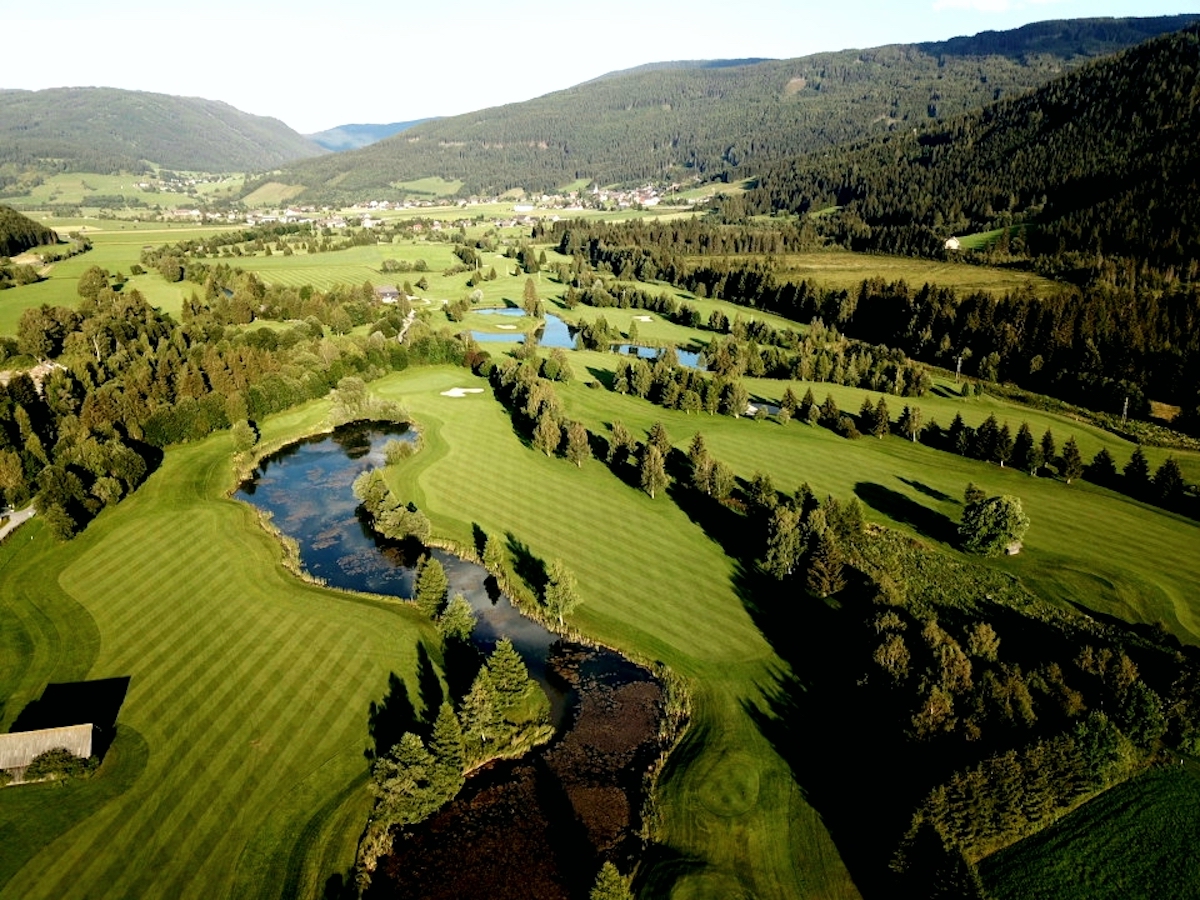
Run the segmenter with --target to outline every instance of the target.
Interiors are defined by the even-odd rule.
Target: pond
[[[550,698],[557,732],[555,740],[518,760],[493,763],[474,773],[458,796],[426,821],[397,832],[392,853],[381,860],[367,897],[563,900],[585,896],[603,859],[626,860],[637,851],[645,771],[661,750],[662,687],[649,672],[613,652],[565,641],[519,613],[482,567],[440,550],[431,551],[446,567],[451,593],[462,591],[479,616],[472,642],[485,652],[502,636],[510,639]],[[235,496],[271,514],[276,527],[298,541],[302,566],[332,586],[408,598],[412,594],[415,562],[426,549],[414,541],[399,543],[382,539],[360,520],[351,486],[358,474],[383,465],[388,440],[415,440],[415,433],[401,426],[357,424],[296,443],[266,459]],[[341,884],[342,875],[333,875],[327,887]]]
[[[429,553],[444,565],[450,585],[450,595],[461,592],[470,601],[478,619],[472,642],[483,652],[490,651],[502,636],[510,639],[550,698],[556,724],[562,724],[569,694],[560,681],[546,676],[549,647],[559,638],[519,612],[497,588],[484,568],[440,549],[427,549],[416,541],[396,542],[378,535],[356,514],[359,503],[352,490],[353,481],[363,472],[385,466],[385,446],[389,440],[415,441],[417,433],[402,426],[355,424],[293,444],[263,461],[252,478],[240,487],[235,496],[271,514],[276,527],[299,543],[302,567],[331,586],[349,590],[411,598],[413,591],[416,565],[421,553]]]
[[[552,314],[545,314],[543,323],[535,332],[538,347],[573,349],[576,344],[569,325],[561,318]],[[525,343],[526,334],[518,331],[504,332],[486,332],[473,330],[469,333],[477,343]],[[494,315],[508,317],[525,317],[523,309],[512,307],[473,310],[479,315]]]
[[[662,348],[628,343],[618,344],[614,346],[615,352],[631,355],[636,355],[641,358],[655,361],[662,352]],[[704,371],[705,367],[702,363],[701,352],[675,348],[675,352],[681,366],[688,368]]]

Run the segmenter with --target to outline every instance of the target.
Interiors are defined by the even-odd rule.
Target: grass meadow
[[[139,223],[109,219],[46,219],[46,223],[64,234],[79,230],[93,242],[93,249],[86,253],[52,264],[41,282],[0,292],[0,334],[15,336],[21,313],[26,309],[44,304],[74,306],[80,301],[76,289],[79,276],[92,265],[128,275],[131,266],[138,262],[143,247],[216,233],[225,229],[190,225],[172,226],[160,223]],[[152,302],[177,315],[183,299],[195,286],[188,283],[168,284],[155,273],[129,278],[127,287],[142,290]]]
[[[879,277],[887,281],[903,279],[911,285],[918,287],[928,282],[955,289],[961,292],[982,291],[1001,293],[1028,286],[1041,295],[1051,293],[1058,287],[1054,281],[1019,270],[980,266],[959,262],[936,262],[911,258],[831,250],[780,256],[781,276],[792,278],[811,278],[819,284],[837,288],[857,288],[864,279]]]
[[[3,729],[50,682],[125,676],[131,678],[116,740],[97,777],[80,784],[0,790],[0,896],[19,898],[320,896],[324,877],[351,866],[357,837],[370,803],[365,787],[369,704],[384,698],[393,671],[414,686],[418,643],[438,641],[428,621],[403,604],[349,596],[304,584],[282,570],[279,544],[260,528],[250,507],[224,497],[233,484],[229,438],[225,435],[174,450],[136,495],[98,520],[70,544],[55,545],[36,518],[0,548],[1,696],[7,697],[0,722]],[[266,424],[266,439],[312,428],[326,409],[316,404]]]

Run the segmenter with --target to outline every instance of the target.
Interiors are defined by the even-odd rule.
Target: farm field
[[[0,667],[1,725],[4,730],[48,682],[123,677],[130,679],[114,746],[96,778],[62,788],[51,785],[0,791],[0,897],[318,897],[325,877],[348,868],[368,805],[363,751],[370,745],[368,706],[386,696],[390,672],[414,683],[418,643],[438,644],[429,622],[402,604],[352,597],[301,583],[281,569],[279,544],[259,527],[251,508],[223,496],[233,484],[228,434],[173,450],[139,492],[67,545],[56,544],[36,518],[0,548],[0,636],[5,650]],[[265,424],[266,439],[310,429],[327,408],[318,403]]]

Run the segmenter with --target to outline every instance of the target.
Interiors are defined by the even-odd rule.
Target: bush
[[[984,499],[970,500],[965,508],[959,530],[963,549],[970,552],[991,556],[1001,555],[1011,546],[1020,544],[1030,524],[1019,499],[1008,494]]]
[[[39,755],[28,766],[25,775],[26,781],[49,780],[63,780],[90,775],[98,767],[98,761],[95,757],[83,758],[76,756],[64,748],[54,748]]]

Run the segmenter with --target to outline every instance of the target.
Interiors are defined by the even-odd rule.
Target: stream
[[[509,638],[550,700],[557,737],[519,760],[492,763],[470,776],[459,796],[429,819],[398,834],[392,854],[381,860],[367,897],[394,897],[562,900],[586,897],[602,860],[611,859],[625,870],[641,848],[637,835],[644,792],[643,774],[657,754],[663,691],[650,673],[614,652],[565,641],[520,613],[482,567],[438,548],[431,551],[414,541],[396,542],[379,536],[359,518],[351,484],[361,472],[384,466],[386,442],[416,439],[407,427],[370,423],[345,426],[329,434],[301,440],[268,457],[234,495],[271,515],[278,530],[298,541],[303,568],[334,587],[406,598],[412,595],[415,565],[424,552],[441,560],[450,582],[449,593],[463,592],[478,616],[471,643],[486,654],[502,636]]]

